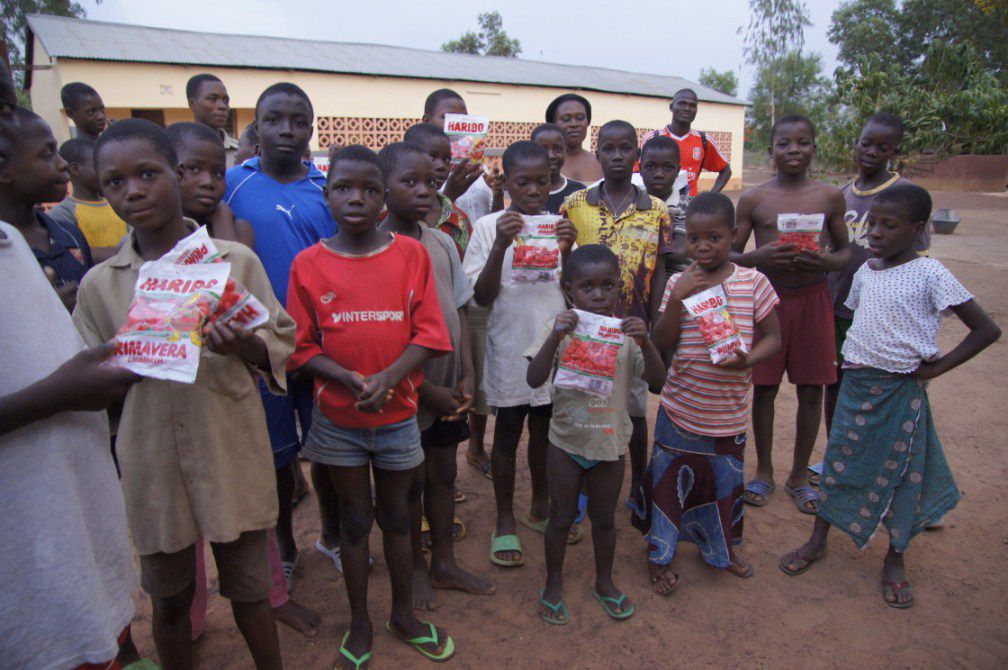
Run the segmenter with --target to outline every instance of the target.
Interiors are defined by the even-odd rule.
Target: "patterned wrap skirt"
[[[891,546],[898,551],[905,550],[911,538],[923,530],[928,523],[938,520],[956,505],[960,496],[934,427],[925,383],[909,375],[892,373],[872,368],[849,368],[845,370],[825,456],[817,514],[826,521],[848,534],[860,549],[866,545],[881,523],[887,528]]]
[[[714,437],[695,434],[677,426],[663,409],[659,409],[655,430],[655,445],[638,503],[631,516],[631,522],[645,537],[649,544],[649,559],[653,564],[667,565],[673,561],[680,540],[695,543],[705,561],[713,567],[726,568],[732,563],[732,546],[741,542],[743,523],[743,459],[746,437],[744,433],[727,437]]]

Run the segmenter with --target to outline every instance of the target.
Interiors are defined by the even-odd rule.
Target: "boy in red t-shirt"
[[[385,186],[378,156],[357,144],[334,154],[324,193],[338,226],[336,234],[299,253],[292,264],[287,307],[297,324],[296,348],[288,369],[302,368],[314,377],[316,404],[303,455],[327,468],[339,498],[341,556],[351,612],[350,630],[342,637],[338,667],[358,667],[370,658],[372,628],[367,609],[368,536],[375,517],[383,533],[384,549],[392,586],[392,609],[387,629],[431,660],[445,660],[454,654],[453,640],[431,624],[419,621],[412,612],[412,569],[408,501],[412,481],[424,458],[416,416],[419,388],[423,381],[422,364],[451,350],[427,250],[414,239],[377,230]],[[370,464],[373,469],[376,497],[372,505]]]

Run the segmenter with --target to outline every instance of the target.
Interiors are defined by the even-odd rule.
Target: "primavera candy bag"
[[[821,250],[820,240],[824,225],[825,217],[824,213],[812,214],[780,213],[777,219],[777,226],[779,237],[778,244],[793,244],[798,251],[807,250],[817,252]]]
[[[451,147],[451,163],[453,167],[467,159],[474,164],[483,164],[489,124],[489,117],[458,114],[446,114],[444,131],[448,136]]]
[[[217,309],[211,316],[210,322],[220,321],[226,325],[246,329],[252,329],[268,321],[269,313],[265,306],[242,286],[229,278],[226,284]],[[174,248],[162,257],[160,261],[183,265],[213,263],[221,262],[221,255],[209,235],[205,226],[201,226],[195,232],[179,241]]]
[[[554,380],[554,387],[573,389],[605,398],[611,396],[616,372],[617,358],[621,348],[626,343],[626,336],[621,327],[621,319],[603,316],[580,310],[574,310],[578,317],[578,322],[560,361]]]
[[[731,357],[737,352],[747,352],[746,344],[738,327],[727,310],[728,304],[726,293],[720,284],[684,299],[683,304],[690,316],[698,321],[698,326],[713,363],[718,363]]]
[[[140,268],[132,302],[125,323],[116,334],[117,351],[110,362],[148,377],[191,384],[196,378],[203,341],[200,330],[217,308],[231,268],[229,263],[224,262],[183,266],[158,260],[147,262]]]
[[[523,216],[524,225],[521,231],[515,238],[513,251],[511,281],[515,283],[543,283],[559,281],[559,262],[560,254],[556,233],[556,226],[561,217],[555,215]]]

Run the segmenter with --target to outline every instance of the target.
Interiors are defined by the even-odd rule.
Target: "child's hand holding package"
[[[443,194],[453,202],[466,193],[471,186],[480,178],[483,173],[482,164],[474,163],[466,159],[453,166],[450,171],[444,185]]]
[[[558,246],[562,254],[570,251],[577,240],[577,232],[576,228],[568,218],[564,217],[556,223],[556,234]]]
[[[514,239],[521,231],[524,225],[524,221],[520,213],[513,211],[506,211],[498,218],[496,226],[496,237],[494,241],[494,245],[502,249],[509,248]]]
[[[649,335],[647,326],[643,320],[638,317],[628,317],[622,320],[621,326],[623,333],[628,337],[633,338],[643,349],[645,342]]]
[[[568,335],[573,332],[578,322],[578,317],[575,310],[567,310],[558,314],[555,319],[553,332],[559,335]]]
[[[237,356],[249,364],[259,368],[265,368],[269,364],[267,351],[265,343],[260,337],[250,330],[237,325],[229,325],[221,320],[206,323],[203,329],[204,344],[212,352],[222,356],[233,355]]]

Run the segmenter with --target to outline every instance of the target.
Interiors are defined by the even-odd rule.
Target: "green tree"
[[[699,74],[699,83],[712,89],[730,96],[736,96],[738,93],[738,79],[736,74],[733,70],[719,71],[713,68],[702,68]]]
[[[820,127],[825,116],[825,99],[828,94],[830,81],[822,74],[822,57],[816,53],[805,55],[796,50],[780,57],[776,63],[760,67],[749,97],[750,106],[748,110],[750,131],[750,146],[761,148],[769,145],[770,131],[775,118],[771,111],[773,104],[781,114],[801,114],[807,116]]]
[[[811,25],[807,6],[803,0],[750,0],[750,20],[745,28],[740,27],[737,32],[744,33],[744,56],[766,75],[769,106],[767,117],[771,126],[777,117],[777,91],[780,85],[778,74],[782,60],[792,52],[800,52],[804,44],[804,27]]]
[[[905,62],[905,58],[900,51],[896,33],[898,20],[900,13],[894,0],[852,0],[842,3],[833,13],[827,35],[830,42],[838,46],[837,60],[849,68],[860,62],[873,62],[877,60]]]
[[[0,5],[0,24],[2,24],[3,40],[11,66],[12,75],[16,86],[21,89],[24,83],[25,67],[24,59],[25,53],[25,41],[27,26],[27,15],[36,13],[81,18],[86,17],[86,10],[77,2],[66,0],[4,0]],[[101,0],[95,0],[99,5]]]
[[[933,43],[943,43],[949,45],[971,44],[978,53],[986,68],[997,76],[1003,84],[1008,82],[1008,3],[979,0],[905,0],[902,4],[898,22],[898,32],[901,48],[913,58],[923,57]]]
[[[876,62],[869,66],[863,61],[836,70],[833,89],[825,105],[830,109],[828,132],[820,134],[819,149],[820,160],[834,169],[849,170],[853,147],[862,126],[872,114],[883,110],[900,116],[906,127],[901,159],[904,164],[916,162],[924,158],[937,159],[966,153],[997,154],[1008,152],[1008,126],[1003,122],[1008,116],[1008,90],[989,69],[975,47],[968,43],[956,44],[934,42],[928,46],[921,61],[910,68],[894,63]]]
[[[521,52],[520,40],[509,37],[503,29],[503,19],[498,11],[479,14],[478,21],[480,28],[479,33],[472,31],[467,31],[457,39],[448,41],[442,45],[441,50],[448,52],[507,57],[517,57]]]
[[[1004,83],[1008,83],[1008,40],[1003,39],[1008,30],[1008,4],[1001,0],[906,0],[898,6],[895,0],[847,0],[832,15],[828,35],[830,41],[838,46],[838,59],[845,67],[864,66],[884,67],[886,63],[893,62],[905,68],[915,68],[923,59],[930,46],[937,42],[953,45],[970,44],[977,50],[987,69],[992,72]]]

